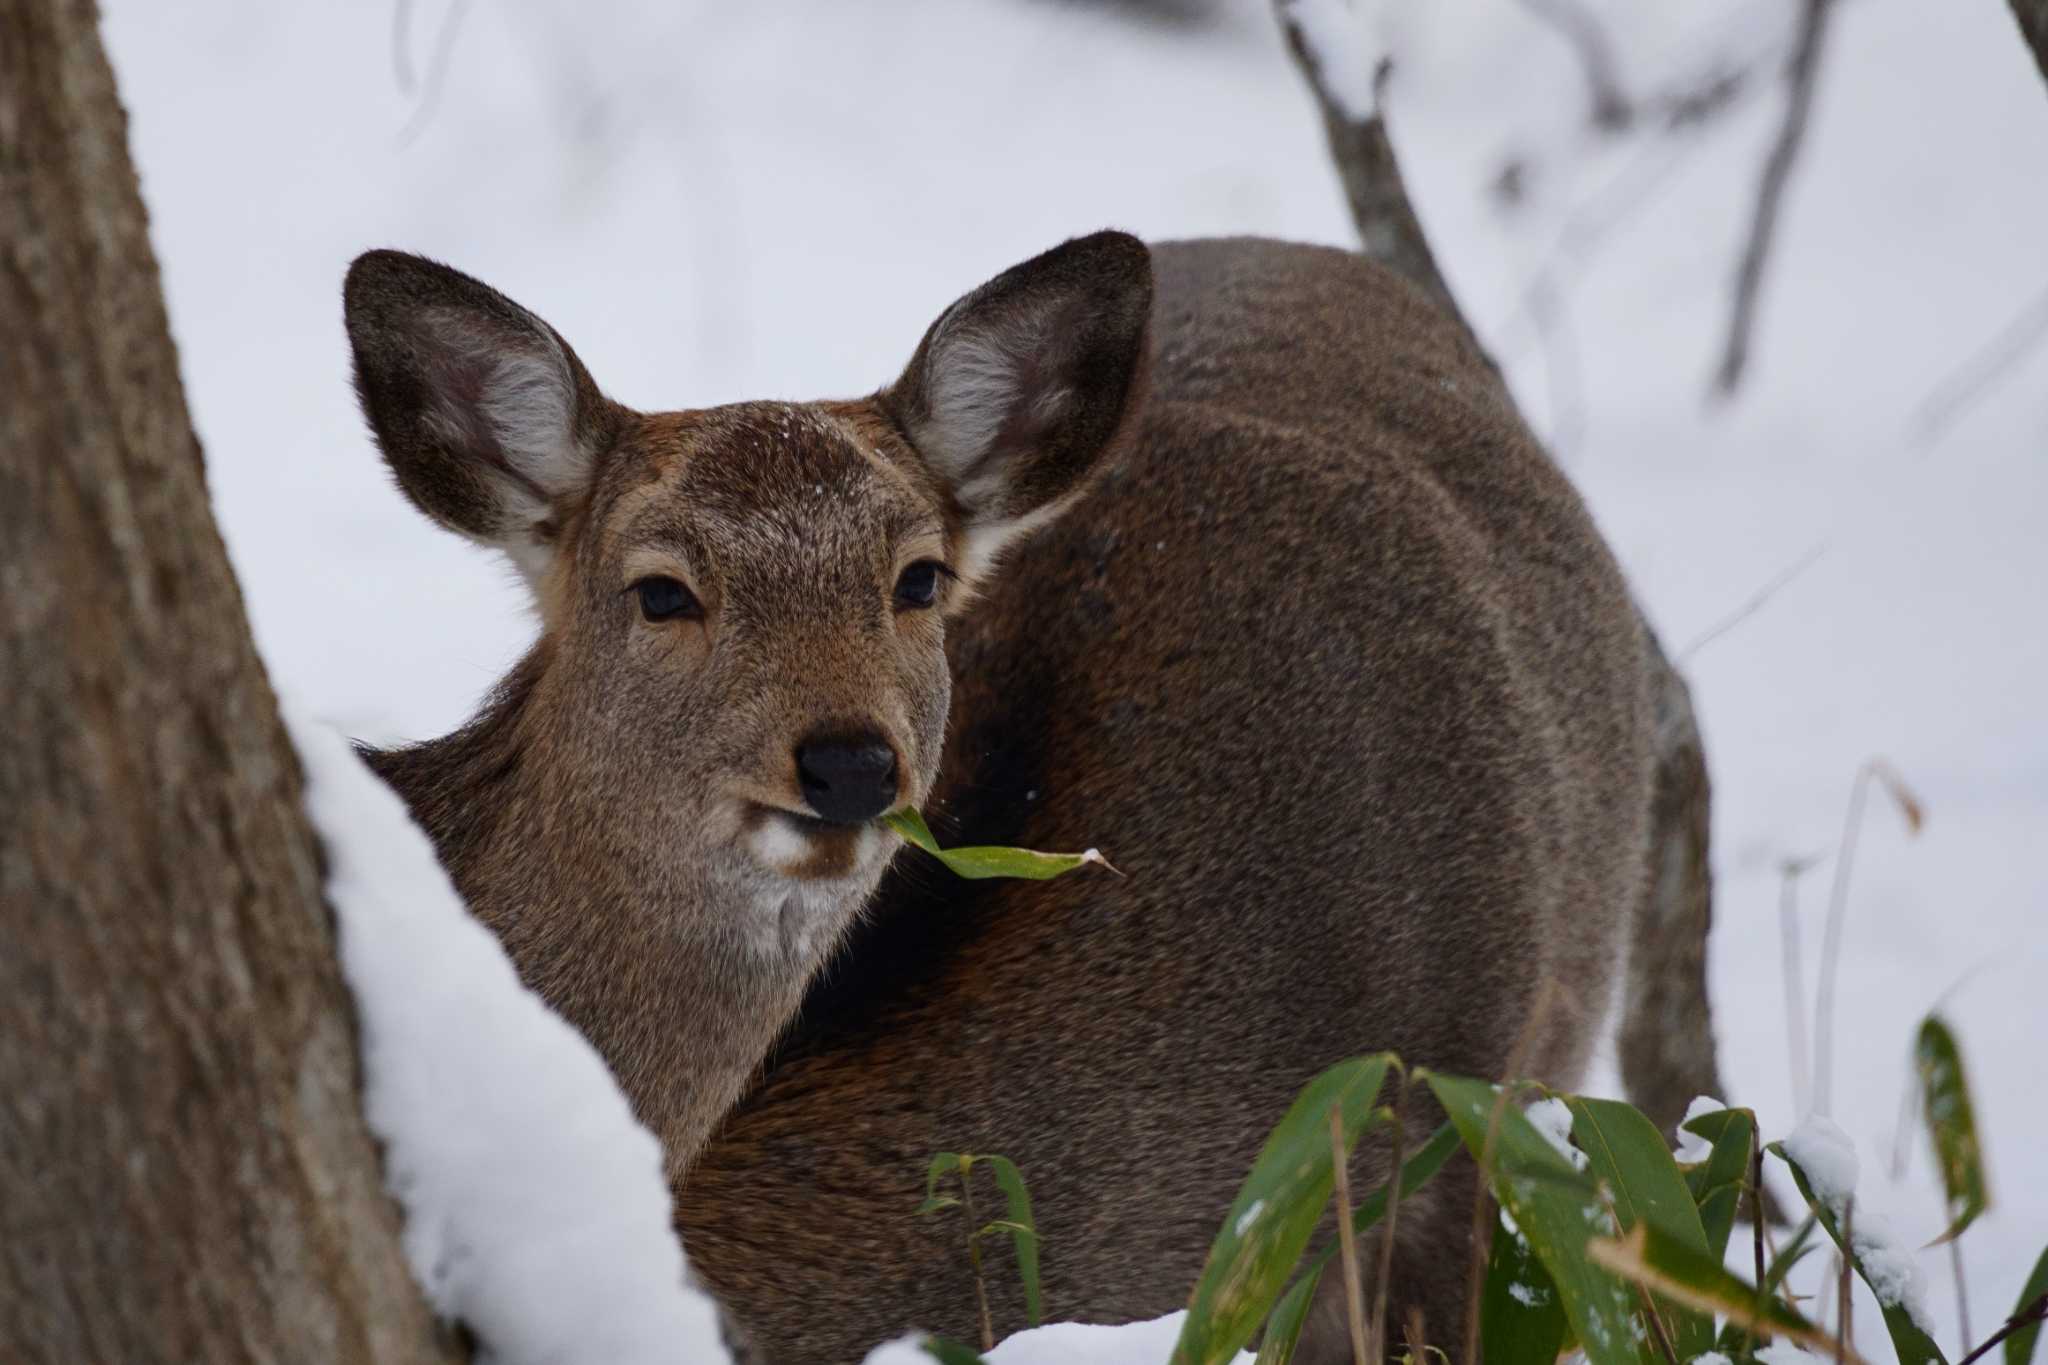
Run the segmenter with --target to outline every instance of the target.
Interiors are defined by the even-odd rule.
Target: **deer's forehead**
[[[664,540],[694,558],[708,558],[733,568],[754,560],[868,558],[885,546],[927,534],[944,535],[942,518],[935,503],[876,449],[857,421],[813,405],[763,403],[647,417],[638,439],[633,482],[619,494],[604,520],[614,549]]]

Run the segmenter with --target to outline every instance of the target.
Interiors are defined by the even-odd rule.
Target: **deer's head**
[[[650,886],[715,888],[743,938],[784,940],[790,905],[858,905],[897,846],[877,818],[926,797],[939,766],[950,692],[944,633],[1013,541],[1070,505],[1132,424],[1143,386],[1151,280],[1148,250],[1126,234],[1103,233],[1072,241],[1000,275],[941,314],[894,385],[865,400],[810,403],[751,402],[699,411],[636,413],[606,398],[565,340],[541,319],[471,278],[417,256],[375,251],[356,260],[345,285],[360,401],[388,464],[411,501],[441,525],[506,554],[531,589],[543,629],[523,716],[525,752],[544,767],[560,829],[579,831],[595,859],[627,862]]]

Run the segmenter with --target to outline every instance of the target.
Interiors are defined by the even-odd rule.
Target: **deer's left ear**
[[[1073,240],[1010,269],[951,305],[929,329],[901,378],[881,396],[921,457],[950,494],[964,522],[965,545],[958,571],[969,580],[981,575],[1016,537],[1052,519],[1084,491],[1090,476],[1131,430],[1143,397],[1152,293],[1150,252],[1137,237],[1106,231]]]

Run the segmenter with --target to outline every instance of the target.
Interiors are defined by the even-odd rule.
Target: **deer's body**
[[[1027,1175],[1042,1236],[1045,1303],[1055,1317],[1108,1322],[1155,1316],[1183,1305],[1221,1217],[1270,1125],[1309,1076],[1343,1057],[1384,1049],[1452,1073],[1499,1075],[1547,976],[1572,1000],[1533,1036],[1526,1073],[1567,1086],[1578,1078],[1650,882],[1657,673],[1651,644],[1589,516],[1458,327],[1387,271],[1346,252],[1234,239],[1153,248],[1149,398],[1139,338],[1085,474],[1011,476],[1002,535],[1034,523],[944,627],[952,696],[942,752],[929,714],[890,715],[905,784],[944,842],[1104,849],[1125,876],[1084,873],[1049,883],[963,882],[912,850],[897,854],[860,924],[851,921],[882,861],[862,853],[793,890],[693,841],[716,813],[616,800],[645,782],[632,744],[577,736],[611,686],[568,666],[577,615],[618,594],[539,574],[547,634],[477,723],[445,740],[379,757],[529,981],[593,1037],[671,1153],[684,1245],[755,1359],[841,1363],[912,1327],[972,1339],[975,1300],[957,1216],[914,1217],[928,1157],[939,1150],[1002,1152]],[[771,502],[874,449],[949,470],[948,556],[970,562],[982,465],[930,456],[945,405],[982,392],[933,380],[979,294],[942,318],[903,383],[871,403],[641,419],[607,438],[628,451],[730,428],[757,442],[817,420],[794,472],[749,471]],[[1432,1340],[1457,1348],[1471,1186],[1452,1177],[1403,1213],[1395,1304],[1425,1310]],[[673,483],[654,462],[601,475],[589,503],[535,534],[591,573],[615,508]],[[839,723],[881,655],[784,656],[832,699],[818,715]],[[759,733],[719,717],[762,705],[759,677],[705,703],[706,747]],[[999,1253],[989,1279],[999,1335],[1025,1325],[1014,1276]],[[1059,337],[1075,320],[1050,305],[1008,336]],[[1019,406],[1014,413],[1093,413],[1093,391]],[[1080,341],[1044,368],[1106,364]],[[1365,1152],[1360,1179],[1377,1182],[1385,1154]]]

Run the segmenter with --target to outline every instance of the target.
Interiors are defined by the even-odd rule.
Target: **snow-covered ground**
[[[1668,643],[1683,654],[1784,570],[1819,555],[1755,615],[1687,656],[1715,769],[1719,933],[1712,968],[1731,1098],[1758,1107],[1772,1136],[1795,1126],[1778,951],[1779,862],[1834,850],[1855,771],[1882,753],[1928,806],[1919,838],[1873,799],[1851,886],[1832,1111],[1865,1154],[1862,1192],[1917,1246],[1942,1226],[1931,1164],[1918,1146],[1889,1180],[1913,1026],[1945,993],[1979,1092],[1996,1207],[1963,1241],[1978,1335],[2009,1306],[2048,1229],[2048,934],[2048,866],[2035,847],[2048,828],[2048,639],[2041,602],[2048,585],[2048,349],[1923,448],[1913,428],[1927,394],[2048,286],[2048,95],[2000,1],[1867,0],[1839,8],[1807,154],[1791,194],[1746,391],[1720,409],[1704,400],[1776,91],[1689,139],[1594,144],[1570,52],[1520,7],[1381,2],[1370,20],[1401,61],[1392,103],[1408,176],[1453,284],[1594,505]],[[612,394],[647,408],[858,392],[892,376],[935,311],[969,285],[1067,235],[1109,223],[1155,236],[1253,232],[1342,243],[1352,240],[1312,111],[1281,54],[1262,0],[1232,0],[1213,26],[1141,29],[1078,2],[937,0],[468,5],[430,111],[394,78],[392,7],[107,0],[107,21],[219,514],[271,668],[311,708],[371,739],[429,735],[459,722],[532,630],[509,572],[430,527],[389,486],[353,412],[339,312],[340,272],[359,249],[392,244],[438,255],[502,287],[562,329]],[[1633,86],[1782,44],[1794,6],[1781,0],[1602,1]],[[424,80],[447,0],[411,4],[410,64]],[[1525,204],[1504,217],[1486,189],[1508,156],[1527,158]],[[1945,1252],[1921,1255],[1944,1342],[1956,1334]],[[1831,866],[1800,883],[1810,977]],[[1531,308],[1533,282],[1548,279],[1558,306]],[[1857,1332],[1866,1351],[1884,1338],[1873,1311]]]

